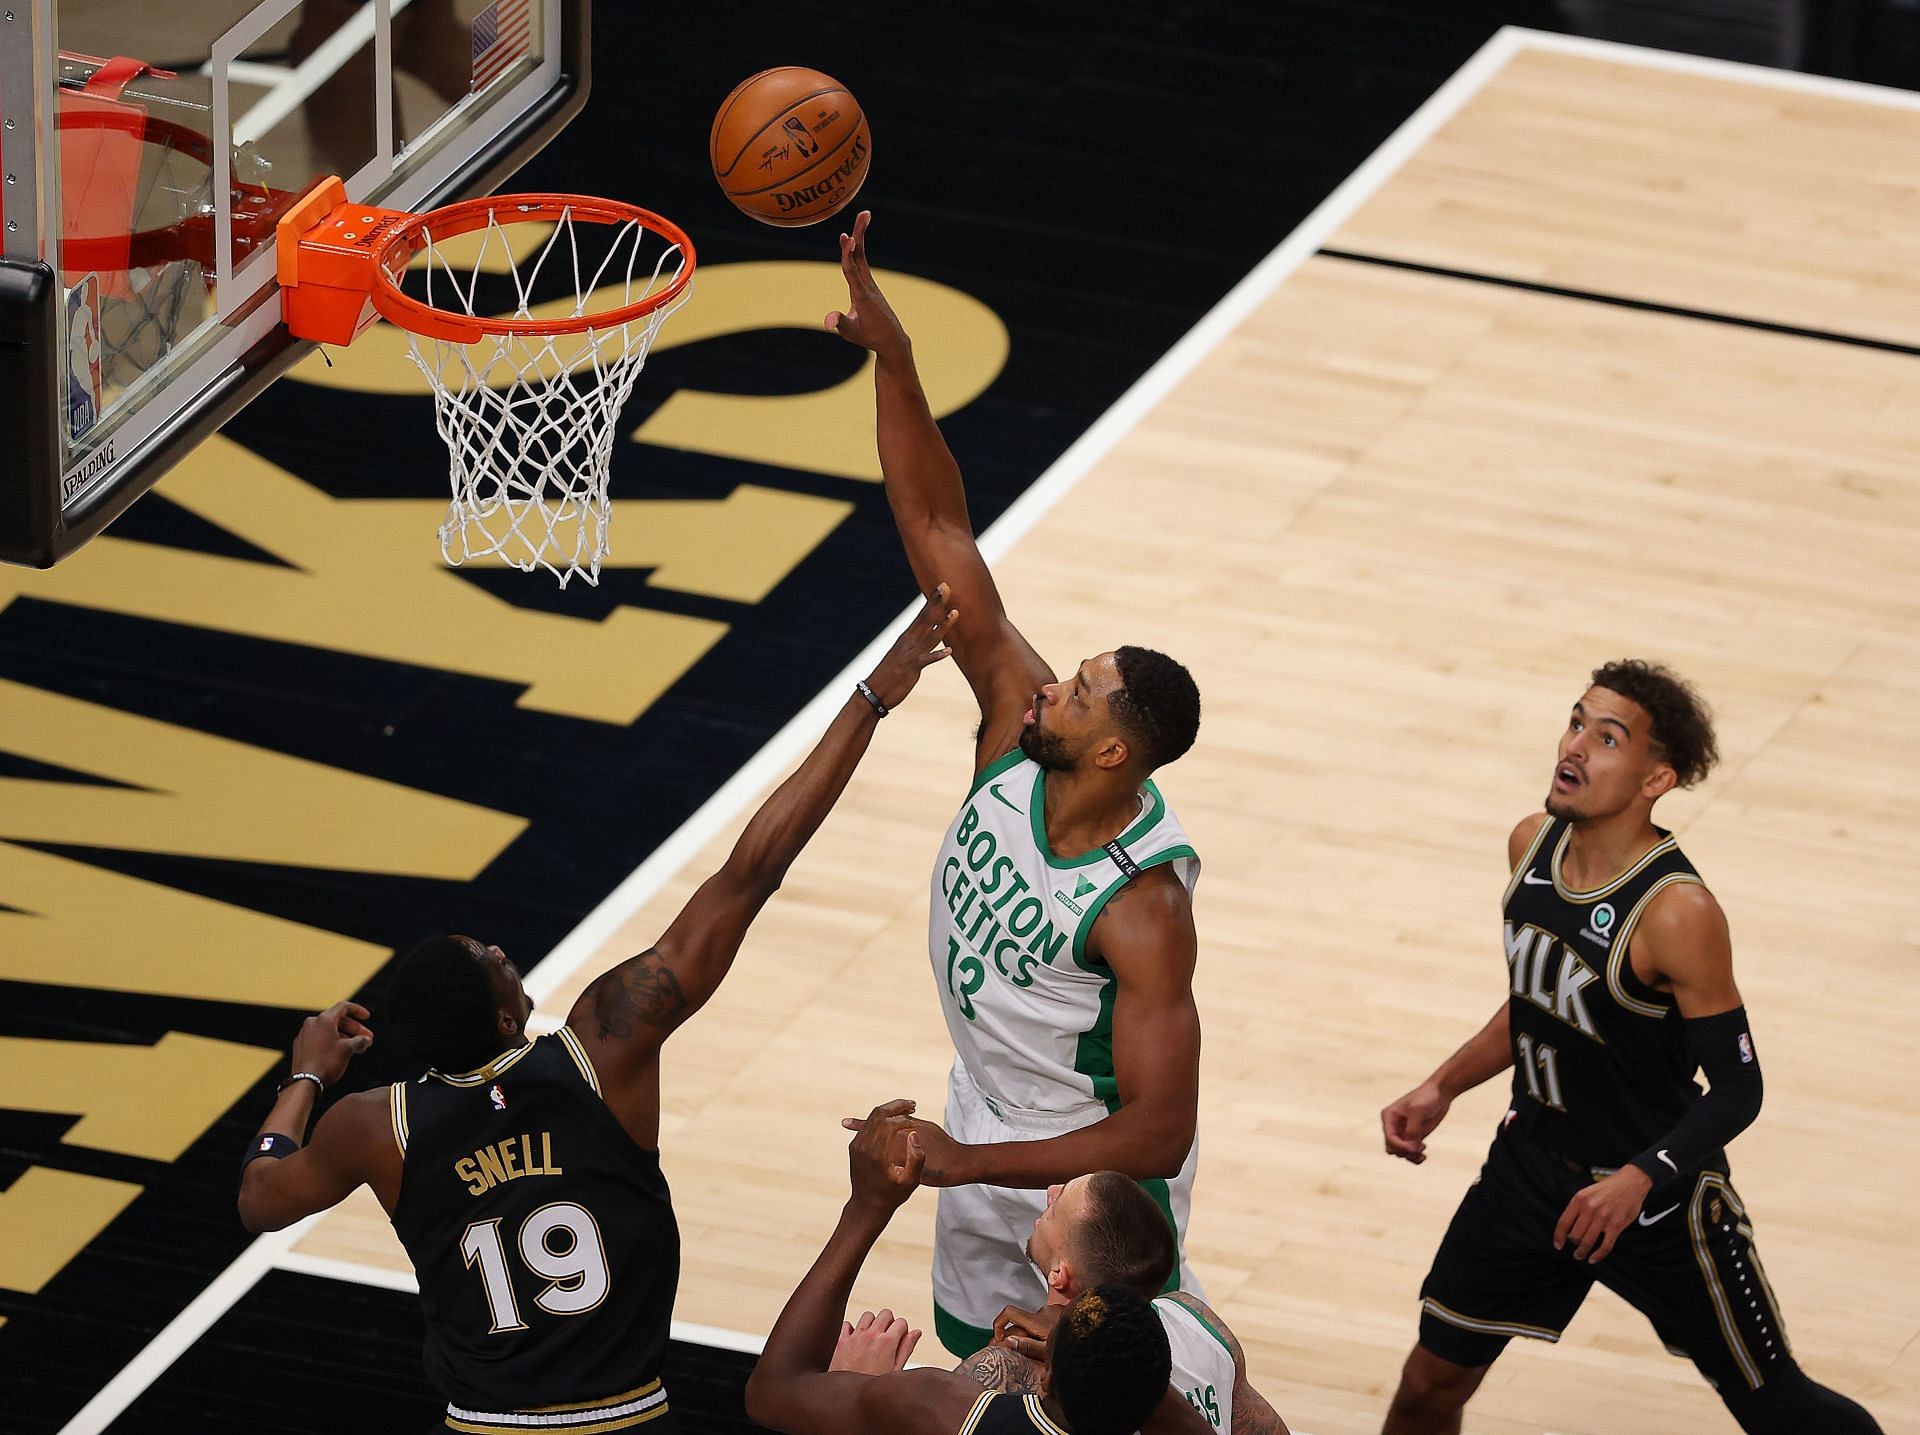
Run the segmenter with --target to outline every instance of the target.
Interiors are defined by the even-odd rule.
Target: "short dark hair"
[[[1050,1384],[1073,1435],[1130,1435],[1141,1428],[1166,1394],[1171,1377],[1170,1347],[1165,1329],[1146,1298],[1125,1286],[1109,1283],[1082,1293],[1059,1317],[1050,1364]]]
[[[1666,666],[1632,658],[1607,663],[1591,672],[1591,682],[1634,702],[1645,710],[1650,720],[1649,736],[1658,755],[1675,769],[1680,787],[1689,788],[1704,778],[1720,758],[1710,710],[1696,689]]]
[[[1070,1236],[1081,1285],[1122,1284],[1150,1299],[1162,1292],[1172,1275],[1177,1261],[1176,1236],[1168,1215],[1136,1180],[1118,1171],[1099,1171],[1088,1177],[1083,1214]]]
[[[1151,770],[1180,758],[1194,743],[1200,720],[1200,695],[1188,670],[1174,659],[1155,650],[1124,645],[1114,652],[1121,685],[1108,696],[1109,708],[1126,736],[1131,739]]]
[[[503,1045],[498,1026],[499,1003],[483,949],[471,937],[433,936],[418,943],[399,962],[387,986],[387,1017],[402,1048],[431,1067],[446,1072],[464,1072],[482,1066],[499,1053]]]

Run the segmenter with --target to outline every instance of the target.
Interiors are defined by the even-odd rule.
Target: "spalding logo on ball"
[[[714,176],[729,200],[744,213],[767,224],[792,228],[817,223],[842,210],[858,192],[868,172],[872,144],[866,117],[854,97],[834,79],[815,70],[789,66],[765,70],[746,79],[730,93],[716,115],[710,138],[710,159]]]

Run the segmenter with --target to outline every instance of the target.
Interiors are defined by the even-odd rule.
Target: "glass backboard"
[[[0,446],[0,561],[48,566],[92,537],[175,463],[308,350],[283,328],[273,245],[275,221],[326,176],[341,176],[351,200],[419,211],[495,189],[579,112],[588,86],[588,0],[63,0],[7,0],[0,8],[0,405],[8,441]]]

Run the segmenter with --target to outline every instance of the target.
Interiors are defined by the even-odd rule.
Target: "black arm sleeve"
[[[1657,1187],[1699,1163],[1739,1135],[1756,1117],[1762,1104],[1763,1080],[1749,1030],[1747,1014],[1744,1005],[1728,1012],[1684,1022],[1693,1054],[1710,1082],[1710,1090],[1697,1101],[1665,1137],[1633,1159],[1632,1164],[1645,1172]]]

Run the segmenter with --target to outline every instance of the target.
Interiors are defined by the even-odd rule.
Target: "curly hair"
[[[1165,1288],[1173,1273],[1177,1258],[1176,1237],[1168,1216],[1139,1183],[1123,1173],[1109,1170],[1091,1173],[1086,1186],[1084,1213],[1069,1237],[1083,1285],[1122,1284],[1151,1299]]]
[[[401,1047],[434,1069],[449,1072],[468,1071],[488,1063],[503,1047],[498,1025],[499,1005],[483,947],[469,937],[437,936],[422,940],[401,959],[387,985],[386,1010]]]
[[[1196,685],[1186,667],[1159,651],[1124,645],[1115,651],[1115,663],[1122,684],[1109,695],[1108,706],[1122,730],[1135,744],[1151,770],[1180,758],[1193,745],[1200,723],[1200,697]]]
[[[1607,663],[1591,672],[1591,682],[1638,704],[1649,715],[1649,737],[1658,756],[1674,768],[1680,788],[1691,787],[1704,778],[1720,758],[1710,710],[1696,689],[1666,666],[1631,658]]]
[[[1129,1435],[1142,1427],[1167,1392],[1171,1374],[1170,1348],[1164,1327],[1146,1297],[1123,1285],[1107,1284],[1082,1293],[1060,1316],[1053,1338],[1050,1384],[1073,1435]]]

